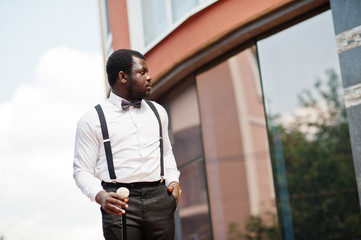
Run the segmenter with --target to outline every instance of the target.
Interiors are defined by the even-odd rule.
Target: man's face
[[[131,74],[129,76],[128,95],[130,100],[132,101],[144,99],[149,97],[150,96],[151,86],[151,78],[148,73],[148,68],[145,61],[141,58],[135,57],[133,57],[133,65]]]

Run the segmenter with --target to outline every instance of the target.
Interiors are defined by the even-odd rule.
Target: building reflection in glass
[[[204,162],[204,157],[200,124],[199,109],[194,81],[190,79],[168,92],[160,101],[165,106],[169,115],[170,123],[169,123],[171,138],[173,145],[173,149],[181,175],[180,179],[182,187],[182,196],[178,204],[177,221],[177,228],[176,239],[211,239],[211,226],[210,221]]]
[[[251,47],[241,52],[211,68],[197,75],[196,79],[202,123],[202,131],[211,214],[214,239],[237,239],[248,234],[252,235],[257,234],[249,229],[262,228],[273,229],[273,234],[277,234],[275,199],[265,117],[255,47]],[[262,236],[267,233],[261,232]]]

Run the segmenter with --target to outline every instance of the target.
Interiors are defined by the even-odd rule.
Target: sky
[[[0,236],[8,240],[77,240],[81,239],[94,240],[102,239],[101,220],[99,205],[89,200],[76,186],[72,176],[72,167],[76,124],[81,115],[105,98],[104,70],[102,59],[99,13],[97,0],[63,0],[59,1],[39,0],[0,0],[0,152]]]
[[[328,79],[326,71],[330,69],[334,70],[338,75],[341,82],[340,74],[339,63],[336,47],[335,34],[333,28],[331,10],[327,11],[282,31],[262,40],[257,43],[263,88],[265,95],[267,111],[276,114],[286,114],[291,113],[299,108],[299,101],[297,96],[307,89],[312,90],[316,81],[320,80],[325,83]]]

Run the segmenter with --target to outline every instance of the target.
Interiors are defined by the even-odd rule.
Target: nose
[[[146,79],[146,81],[151,82],[151,78],[149,74],[147,74]]]

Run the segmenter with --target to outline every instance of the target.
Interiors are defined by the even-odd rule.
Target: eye
[[[148,70],[144,70],[140,72],[140,74],[144,75],[149,72],[148,71]]]

